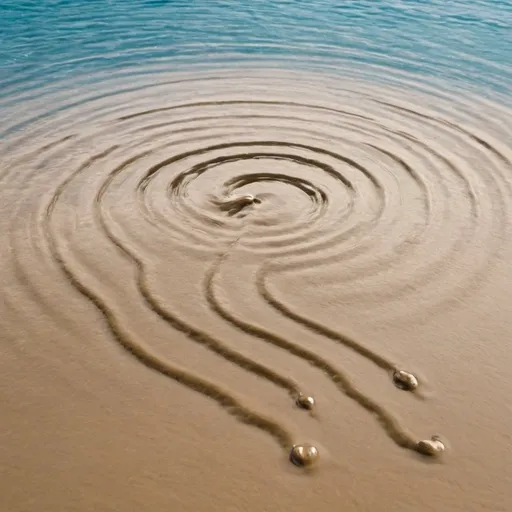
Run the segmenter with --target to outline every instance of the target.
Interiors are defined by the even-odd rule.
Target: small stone
[[[261,204],[261,200],[253,195],[251,194],[246,194],[232,200],[233,203],[238,205],[241,208],[254,204]]]
[[[434,436],[429,440],[423,440],[418,442],[416,446],[417,451],[423,455],[434,456],[439,456],[445,449],[445,445],[438,436]]]
[[[308,396],[301,393],[298,397],[296,401],[297,405],[302,408],[307,410],[311,410],[314,408],[315,404],[315,400],[313,396]]]
[[[239,213],[245,208],[251,205],[257,204],[261,204],[261,199],[256,197],[251,194],[246,194],[230,199],[226,198],[221,200],[213,199],[213,203],[223,211],[227,212],[231,216],[235,215]]]
[[[255,202],[256,198],[251,194],[247,194],[242,196],[241,196],[236,200],[238,201],[242,204],[252,204]]]
[[[401,370],[396,370],[393,374],[393,380],[396,386],[400,389],[410,391],[414,390],[418,387],[419,383],[417,378],[412,374],[408,372]]]
[[[311,466],[316,463],[319,457],[318,449],[314,446],[308,443],[304,443],[302,444],[297,444],[293,446],[290,454],[290,458],[291,462],[297,466],[303,467],[307,467]]]

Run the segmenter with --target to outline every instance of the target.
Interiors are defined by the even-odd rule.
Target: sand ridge
[[[450,438],[449,405],[432,398],[440,384],[430,377],[439,362],[439,347],[409,348],[404,345],[404,332],[432,328],[451,316],[464,315],[466,325],[453,325],[455,339],[476,321],[478,305],[470,306],[477,292],[501,275],[508,248],[512,153],[505,136],[511,113],[504,107],[467,95],[433,97],[420,88],[402,95],[400,74],[393,86],[306,72],[237,69],[172,75],[156,82],[141,78],[139,86],[105,83],[106,90],[81,88],[71,103],[61,92],[31,103],[30,119],[12,115],[2,152],[2,217],[0,228],[5,241],[1,274],[5,299],[2,321],[6,350],[2,366],[17,352],[21,366],[32,364],[23,351],[50,361],[46,370],[37,365],[22,387],[52,371],[69,380],[77,370],[94,396],[132,396],[151,421],[174,422],[172,437],[153,439],[149,444],[172,443],[185,472],[195,479],[204,470],[187,455],[195,435],[220,432],[234,419],[241,423],[230,434],[238,438],[226,459],[232,467],[252,466],[257,474],[270,464],[275,508],[298,505],[286,490],[301,473],[324,489],[318,510],[330,510],[338,501],[332,484],[341,477],[341,487],[348,487],[333,453],[350,438],[358,448],[348,449],[352,478],[365,482],[359,461],[365,442],[373,441],[367,456],[376,467],[407,467],[414,483],[452,463],[456,469],[457,439]],[[172,414],[159,402],[186,401],[190,391],[211,401],[228,415],[220,421],[217,410],[190,400],[196,419]],[[298,444],[312,442],[319,449],[314,473],[294,468],[287,460]],[[14,433],[21,417],[31,418],[6,399],[7,421]],[[15,442],[3,449],[10,464],[27,449]],[[408,497],[418,510],[430,510],[418,486]],[[435,454],[441,441],[449,461],[426,462],[420,454]],[[243,451],[244,437],[262,440],[261,454]],[[408,388],[410,393],[397,389],[397,371],[411,372]],[[237,494],[218,494],[216,506],[242,503]],[[139,427],[127,426],[122,438],[135,441]],[[214,490],[220,477],[205,473],[201,478]],[[114,373],[117,364],[133,380],[125,383]],[[69,391],[57,385],[50,395],[64,398]],[[22,502],[13,495],[10,510],[36,510],[15,505]],[[386,507],[403,499],[389,490]],[[312,397],[315,406],[300,407],[302,395]],[[345,510],[360,510],[356,496]],[[348,430],[339,438],[333,435],[343,423]],[[34,474],[27,479],[28,490],[38,481]],[[110,494],[92,482],[93,493]],[[96,404],[82,397],[84,410]],[[179,489],[172,489],[177,503],[182,501]],[[118,387],[102,388],[112,378]],[[145,382],[137,392],[131,387],[138,381]],[[154,382],[158,397],[147,390]],[[473,430],[480,429],[475,411]],[[348,409],[354,423],[345,423]],[[81,497],[84,508],[93,499]],[[126,510],[136,503],[127,497]]]

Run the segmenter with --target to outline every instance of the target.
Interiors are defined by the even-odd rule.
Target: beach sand
[[[509,110],[469,95],[408,89],[405,80],[383,85],[316,74],[270,70],[216,71],[141,79],[138,85],[119,82],[52,92],[12,109],[3,122],[12,129],[0,152],[0,281],[2,285],[0,324],[0,406],[2,413],[0,453],[0,509],[11,512],[54,511],[347,511],[509,511],[512,507],[510,435],[512,426],[509,334],[512,328],[512,241],[509,222],[512,194]],[[296,443],[314,444],[320,456],[311,467],[296,467],[288,458]],[[439,435],[446,449],[438,457],[418,454],[417,443]],[[416,375],[420,385],[413,391],[399,389],[392,380],[395,369]],[[295,404],[298,393],[314,397],[314,408],[306,411]]]

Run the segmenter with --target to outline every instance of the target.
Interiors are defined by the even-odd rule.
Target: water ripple
[[[378,421],[385,435],[398,446],[425,454],[438,440],[418,442],[422,437],[408,431],[395,414],[356,386],[346,368],[336,362],[339,346],[351,350],[388,376],[391,389],[399,372],[415,384],[405,388],[424,398],[421,380],[400,371],[411,364],[378,341],[349,335],[338,317],[331,327],[298,309],[278,285],[284,278],[300,283],[303,295],[319,291],[340,305],[363,304],[369,321],[397,323],[427,321],[440,309],[459,306],[466,297],[476,293],[502,254],[502,243],[510,238],[511,170],[512,3],[508,1],[330,1],[280,0],[195,2],[151,0],[69,2],[64,0],[9,1],[1,3],[2,35],[0,39],[0,182],[3,211],[0,227],[6,246],[2,258],[8,314],[16,318],[27,300],[60,325],[76,324],[78,318],[65,308],[66,301],[76,295],[100,316],[111,339],[146,367],[217,402],[229,415],[270,435],[288,453],[296,444],[290,426],[244,404],[252,389],[231,389],[218,374],[214,380],[160,352],[150,336],[137,335],[128,322],[128,304],[138,304],[137,315],[168,333],[170,344],[177,332],[240,370],[257,376],[287,395],[292,405],[307,396],[299,375],[285,375],[265,353],[249,355],[213,331],[201,317],[213,316],[228,330],[281,351],[291,360],[303,360]],[[162,298],[150,276],[162,264],[171,275],[189,272],[183,258],[203,271],[192,302],[195,319],[186,318],[179,306],[189,298],[180,290]],[[236,272],[251,304],[293,322],[306,336],[298,340],[241,313],[223,276]],[[306,341],[308,332],[332,342],[333,358],[320,356]],[[116,283],[129,283],[130,294],[116,295]]]
[[[272,435],[288,451],[295,442],[288,428],[243,404],[236,393],[158,354],[150,339],[141,340],[124,324],[123,305],[113,301],[103,278],[103,262],[84,263],[85,248],[106,244],[133,268],[133,276],[121,273],[113,278],[134,281],[146,314],[173,332],[180,332],[212,353],[284,390],[294,402],[304,391],[299,379],[282,375],[269,360],[249,356],[182,316],[174,303],[157,295],[146,275],[160,261],[168,262],[169,272],[180,272],[172,257],[178,253],[207,264],[196,315],[209,310],[242,335],[253,337],[315,367],[343,393],[373,415],[393,442],[404,448],[418,451],[418,440],[387,409],[355,386],[346,370],[298,340],[291,340],[268,326],[242,316],[230,301],[230,290],[220,277],[236,265],[243,271],[247,267],[247,290],[255,290],[254,300],[312,332],[355,352],[389,375],[390,387],[401,362],[377,349],[379,342],[347,336],[339,321],[337,330],[295,310],[293,304],[278,292],[277,280],[286,275],[326,294],[335,293],[345,301],[363,301],[371,321],[407,321],[459,303],[466,294],[474,293],[500,254],[502,242],[511,234],[507,219],[510,213],[512,152],[505,135],[510,129],[510,110],[467,91],[457,95],[399,72],[369,81],[375,67],[348,68],[343,78],[332,73],[330,61],[315,71],[277,69],[275,59],[266,65],[260,60],[241,67],[200,67],[170,72],[148,66],[146,74],[105,76],[100,72],[79,86],[42,89],[37,99],[20,92],[24,105],[4,96],[5,117],[1,180],[2,198],[10,213],[2,221],[2,229],[8,236],[13,280],[58,321],[67,321],[51,310],[47,294],[39,285],[41,273],[55,276],[55,287],[82,295],[102,316],[113,339],[146,366],[214,400],[235,417]],[[18,295],[7,289],[8,304],[16,304]]]

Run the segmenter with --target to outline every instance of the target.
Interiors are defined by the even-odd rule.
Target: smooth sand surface
[[[511,403],[512,247],[510,220],[512,192],[511,115],[505,107],[459,92],[410,85],[401,75],[379,84],[355,78],[273,70],[221,70],[133,79],[104,77],[98,84],[45,92],[38,100],[20,97],[1,122],[8,131],[0,152],[0,277],[2,288],[0,323],[0,510],[8,512],[77,511],[392,511],[508,511],[512,509]],[[290,450],[295,443],[312,443],[320,456],[310,468],[290,464]],[[440,457],[418,454],[418,442],[438,435],[446,448]],[[393,383],[393,371],[403,369],[418,378],[418,388],[408,392]],[[306,411],[295,404],[299,393],[314,397],[315,407]]]

